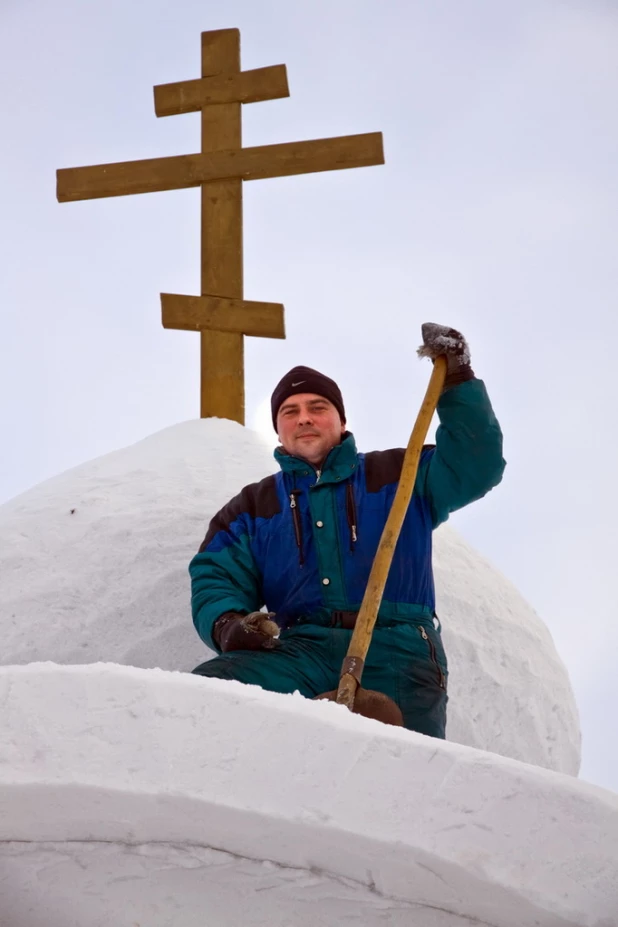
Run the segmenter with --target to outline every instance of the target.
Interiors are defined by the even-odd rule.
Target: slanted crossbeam
[[[154,87],[155,111],[158,117],[200,111],[202,122],[201,153],[189,155],[57,170],[57,198],[61,202],[171,190],[199,186],[201,190],[201,297],[161,294],[163,327],[201,332],[201,417],[219,416],[244,423],[244,335],[285,338],[283,308],[280,304],[249,301],[243,299],[242,225],[242,181],[374,165],[384,163],[381,133],[376,133],[244,148],[241,141],[241,104],[285,97],[289,95],[285,65],[240,71],[240,34],[236,28],[202,33],[202,78]]]

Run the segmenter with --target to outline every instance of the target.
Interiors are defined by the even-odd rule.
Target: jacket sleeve
[[[449,514],[481,498],[500,482],[506,465],[502,455],[502,432],[493,410],[483,381],[474,378],[442,393],[437,408],[440,424],[436,433],[436,447],[431,453],[423,455],[416,486],[429,500],[434,528],[448,519]]]
[[[209,648],[219,651],[212,637],[213,625],[218,617],[226,611],[235,611],[245,614],[262,608],[261,577],[251,549],[251,538],[255,521],[243,506],[245,490],[212,518],[205,540],[189,566],[191,581],[191,601],[193,622],[200,637]]]

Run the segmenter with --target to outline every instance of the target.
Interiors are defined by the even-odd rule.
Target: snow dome
[[[2,664],[24,664],[40,660],[77,665],[106,661],[139,667],[189,671],[208,656],[190,621],[188,563],[202,540],[210,517],[244,485],[275,471],[271,452],[258,434],[229,421],[211,419],[192,421],[170,427],[127,448],[88,462],[41,484],[0,507],[0,629],[3,641]],[[515,588],[447,526],[434,533],[437,601],[450,668],[447,739],[573,775],[579,770],[580,736],[576,707],[566,671],[558,656],[547,628]]]

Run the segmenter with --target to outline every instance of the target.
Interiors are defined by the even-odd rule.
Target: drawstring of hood
[[[296,543],[299,559],[299,565],[303,566],[305,562],[303,543],[302,518],[298,502],[298,498],[303,492],[295,486],[289,494],[289,503],[292,515]],[[349,545],[350,553],[354,552],[358,537],[357,524],[357,514],[356,503],[353,488],[351,482],[346,482],[345,486],[346,498],[345,509],[349,535]]]

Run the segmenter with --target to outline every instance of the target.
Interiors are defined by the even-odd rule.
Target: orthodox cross
[[[154,87],[155,115],[166,116],[201,111],[201,153],[196,154],[57,170],[57,199],[62,202],[144,193],[200,186],[201,190],[201,296],[161,294],[163,327],[201,332],[201,417],[222,417],[244,423],[244,335],[285,338],[283,305],[250,301],[243,299],[242,181],[281,176],[384,164],[382,133],[376,133],[244,148],[241,142],[241,104],[275,99],[289,96],[285,64],[241,72],[240,68],[240,30],[228,29],[202,33],[201,78]]]

